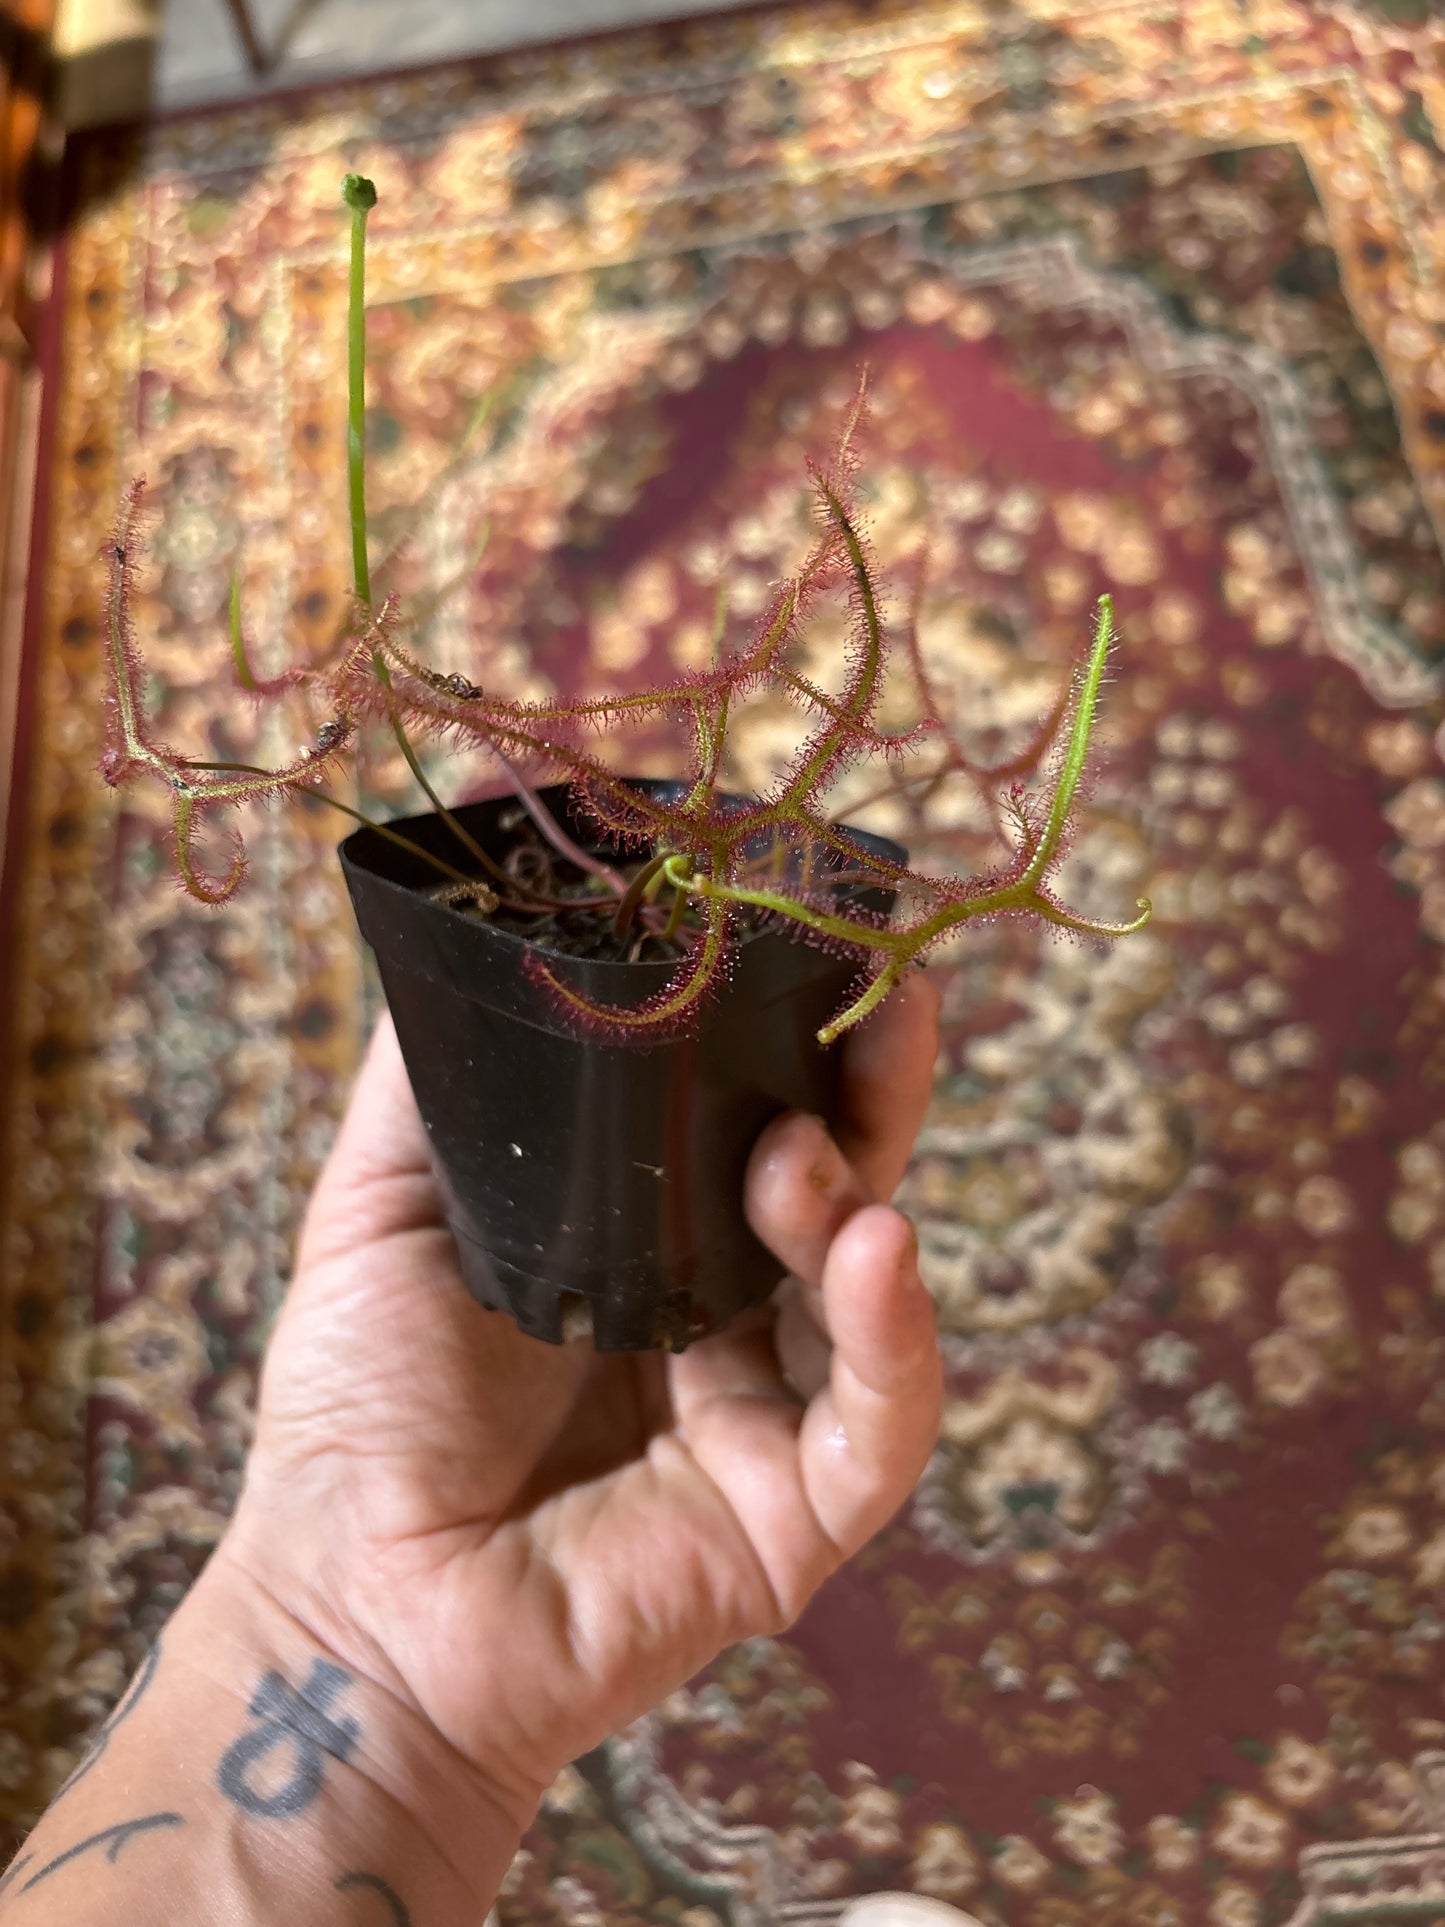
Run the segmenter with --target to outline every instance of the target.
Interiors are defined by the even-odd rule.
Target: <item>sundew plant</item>
[[[145,484],[137,479],[124,496],[110,551],[107,608],[110,730],[101,768],[112,785],[151,780],[170,792],[178,881],[199,902],[220,905],[242,884],[246,859],[239,834],[231,831],[222,868],[209,867],[197,847],[202,822],[227,808],[289,794],[318,797],[363,822],[371,821],[327,788],[366,724],[390,727],[414,776],[454,836],[450,860],[410,845],[437,875],[437,895],[471,915],[546,913],[585,902],[623,945],[631,932],[651,934],[676,964],[665,987],[636,1007],[596,1005],[561,980],[541,939],[527,965],[589,1028],[618,1041],[647,1041],[694,1021],[746,932],[769,924],[858,959],[859,977],[850,1000],[818,1033],[825,1044],[861,1021],[934,949],[974,919],[1021,912],[1096,938],[1128,935],[1149,919],[1146,900],[1130,923],[1105,923],[1067,909],[1052,890],[1086,763],[1113,632],[1112,602],[1100,599],[1091,646],[1053,720],[1048,781],[1030,790],[1016,781],[1002,801],[1012,832],[1010,857],[989,875],[927,875],[867,848],[829,815],[826,794],[843,772],[876,759],[892,782],[909,783],[908,758],[945,730],[913,634],[905,658],[917,686],[923,721],[902,735],[876,725],[891,645],[855,497],[865,412],[862,384],[829,462],[811,469],[817,535],[743,644],[729,645],[722,595],[712,666],[643,690],[563,701],[514,701],[461,673],[428,666],[411,651],[404,614],[394,595],[374,602],[368,561],[365,480],[365,241],[375,187],[353,174],[342,184],[351,225],[348,325],[348,480],[354,592],[350,623],[330,662],[261,680],[252,673],[237,594],[232,592],[231,641],[240,686],[262,701],[305,691],[323,722],[296,757],[276,769],[193,760],[156,738],[145,715],[143,666],[132,615]],[[487,756],[560,861],[582,877],[583,897],[505,871],[439,799],[416,754],[415,740],[438,735]],[[797,753],[769,793],[740,800],[718,786],[730,723],[748,700],[782,692],[799,714]],[[663,723],[684,726],[686,757],[670,790],[640,789],[604,762],[597,743]],[[809,611],[821,597],[844,597],[850,617],[833,689],[799,672],[797,642]],[[540,780],[566,782],[579,817],[622,857],[606,862],[571,838],[535,793]],[[839,880],[892,893],[896,906],[890,919],[863,909]]]

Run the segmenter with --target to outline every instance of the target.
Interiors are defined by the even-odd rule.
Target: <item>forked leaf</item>
[[[196,848],[202,818],[240,803],[305,792],[364,822],[354,807],[318,787],[368,718],[389,726],[420,786],[455,834],[457,864],[419,851],[447,880],[441,897],[489,910],[514,884],[435,794],[410,734],[440,735],[490,756],[559,855],[608,883],[596,906],[624,937],[636,920],[679,937],[689,912],[700,926],[664,989],[635,1009],[602,1008],[579,994],[535,947],[526,967],[582,1025],[619,1041],[650,1042],[692,1021],[720,981],[744,911],[865,963],[857,994],[819,1033],[828,1042],[865,1018],[930,950],[975,917],[1020,912],[1089,936],[1127,936],[1148,918],[1106,924],[1059,904],[1048,887],[1080,789],[1113,631],[1112,601],[1102,597],[1088,662],[1029,747],[991,770],[972,763],[947,730],[917,636],[927,565],[916,568],[904,645],[923,720],[904,734],[885,734],[874,724],[890,657],[875,575],[853,501],[867,388],[861,380],[828,465],[811,470],[820,530],[796,572],[779,586],[747,644],[730,657],[725,646],[727,584],[719,584],[711,665],[641,690],[545,701],[514,701],[467,675],[421,662],[407,638],[395,598],[372,607],[364,489],[365,239],[375,188],[349,175],[343,192],[352,228],[348,355],[348,481],[356,600],[350,634],[330,664],[257,679],[243,628],[239,578],[231,582],[228,640],[239,684],[260,701],[303,689],[327,717],[313,741],[278,769],[188,760],[156,737],[147,719],[131,611],[144,483],[126,491],[111,544],[106,608],[109,728],[101,768],[109,782],[158,781],[171,798],[178,877],[200,902],[225,902],[240,884],[246,863],[239,836],[228,834],[225,869],[211,869]],[[1044,801],[1013,788],[995,806],[1017,826],[1018,847],[996,876],[926,875],[868,849],[828,818],[824,795],[841,770],[863,757],[895,765],[925,742],[940,746],[929,768],[889,777],[900,796],[956,773],[981,786],[1030,770],[1063,731],[1057,774]],[[769,794],[737,803],[718,791],[729,730],[744,702],[759,693],[789,702],[799,714],[800,744],[787,773]],[[686,771],[673,796],[632,786],[592,746],[593,738],[681,722],[691,735]],[[815,599],[842,586],[852,618],[837,689],[799,674],[789,657]],[[548,813],[534,786],[543,774],[568,783],[577,815],[641,861],[631,881],[576,843]],[[836,894],[837,865],[851,877],[896,892],[900,908],[890,924]],[[390,825],[373,825],[384,838],[405,841]]]

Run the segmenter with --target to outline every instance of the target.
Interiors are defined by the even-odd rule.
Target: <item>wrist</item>
[[[83,1760],[0,1882],[0,1913],[6,1922],[56,1922],[58,1927],[135,1927],[158,1920],[315,1921],[392,1920],[395,1924],[483,1920],[514,1854],[520,1828],[475,1770],[459,1760],[418,1714],[349,1651],[327,1646],[223,1546],[153,1648]]]
[[[230,1725],[217,1735],[211,1781],[221,1802],[260,1832],[315,1820],[333,1836],[331,1859],[371,1855],[406,1867],[413,1894],[436,1892],[435,1918],[481,1918],[490,1906],[534,1809],[522,1811],[503,1798],[487,1776],[458,1754],[407,1697],[383,1655],[360,1650],[361,1642],[304,1618],[225,1539],[165,1634],[165,1663],[176,1672],[173,1688],[198,1701],[228,1706]],[[413,1918],[433,1917],[413,1899]]]
[[[494,1812],[518,1839],[532,1822],[543,1795],[563,1765],[597,1741],[571,1718],[573,1701],[557,1688],[558,1668],[541,1664],[504,1584],[459,1583],[466,1557],[449,1544],[415,1537],[399,1547],[371,1531],[359,1507],[338,1516],[333,1494],[323,1503],[278,1505],[271,1478],[258,1478],[255,1453],[242,1503],[201,1580],[253,1605],[264,1625],[289,1623],[388,1698],[426,1777],[433,1764],[464,1788],[463,1799],[481,1815]],[[327,1521],[323,1529],[295,1530],[297,1514]]]

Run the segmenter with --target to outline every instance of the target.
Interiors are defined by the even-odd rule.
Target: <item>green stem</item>
[[[247,657],[242,622],[241,584],[239,572],[235,571],[231,576],[229,602],[229,620],[231,648],[238,678],[244,690],[254,693],[257,685]]]
[[[471,856],[493,875],[503,874],[478,842],[441,799],[422,768],[399,717],[392,717],[392,727],[394,736],[411,773],[436,812]],[[386,685],[390,686],[384,663],[378,662],[378,671]]]
[[[380,822],[325,792],[315,791],[308,793],[375,832],[388,842],[421,858],[440,873],[455,882],[474,885],[477,880]]]
[[[365,482],[365,365],[366,361],[365,260],[367,218],[377,199],[375,186],[363,177],[348,174],[343,181],[343,199],[352,210],[348,311],[348,480],[355,594],[369,615],[371,610],[371,583],[368,557]],[[625,883],[611,867],[597,864],[572,843],[502,752],[496,748],[514,790],[550,842],[584,869],[605,877],[619,898],[625,894]],[[442,820],[483,869],[495,877],[505,877],[481,846],[442,801],[424,771],[399,716],[391,716],[392,732],[412,775]],[[384,689],[393,686],[383,650],[379,646],[372,651],[373,668]],[[478,409],[467,437],[485,420],[489,402]]]
[[[342,197],[352,214],[348,298],[348,484],[355,596],[369,615],[372,601],[368,554],[365,479],[365,365],[366,361],[365,262],[367,219],[377,200],[375,185],[365,177],[349,174],[343,180]],[[392,731],[409,769],[430,803],[468,853],[492,874],[496,870],[479,844],[440,799],[422,768],[399,717],[391,717]],[[372,654],[373,667],[383,687],[391,689],[390,674],[380,648]]]
[[[663,934],[664,941],[672,941],[681,925],[688,899],[687,891],[678,888],[674,895]]]
[[[683,813],[690,816],[699,813],[711,796],[717,780],[728,725],[729,693],[725,687],[720,694],[715,718],[708,718],[706,697],[699,698],[693,705],[696,744],[700,774],[692,789],[682,804]]]
[[[655,856],[636,873],[617,908],[613,926],[614,933],[619,939],[625,935],[640,907],[647,900],[650,887],[660,879],[660,873],[667,856],[663,853]]]
[[[351,212],[348,326],[348,479],[355,595],[370,610],[371,590],[367,540],[365,485],[365,382],[366,334],[365,311],[365,255],[367,219],[377,200],[375,185],[363,176],[348,174],[343,181],[342,195]]]
[[[1031,886],[1042,878],[1057,852],[1086,763],[1104,668],[1113,636],[1113,598],[1106,594],[1099,598],[1094,641],[1079,691],[1077,705],[1066,753],[1041,837],[1019,880]]]
[[[1127,925],[1107,925],[1076,917],[1043,899],[1027,873],[990,891],[945,904],[917,924],[905,929],[877,928],[817,909],[782,893],[727,884],[692,870],[689,857],[679,852],[664,861],[663,874],[679,893],[752,906],[767,911],[854,946],[891,953],[890,960],[857,1001],[817,1034],[825,1044],[871,1012],[919,955],[950,930],[977,917],[1011,909],[1030,910],[1063,927],[1101,936],[1129,935],[1146,925],[1151,913],[1147,899],[1138,899],[1139,917]]]
[[[816,1033],[818,1041],[825,1046],[834,1042],[842,1032],[860,1022],[881,1004],[903,978],[906,969],[895,961],[886,965],[854,1003],[827,1023]]]
[[[666,879],[680,891],[700,897],[745,904],[803,924],[821,934],[872,948],[897,950],[905,933],[859,924],[850,919],[822,912],[784,894],[714,881],[710,876],[692,871],[689,857],[680,853],[666,858],[663,868]]]
[[[324,791],[308,790],[304,793],[344,814],[396,846],[423,860],[453,881],[470,884],[476,881],[425,849],[359,810]],[[187,767],[196,769],[240,772],[265,776],[270,772],[243,763],[189,761]]]
[[[1152,905],[1149,898],[1136,898],[1138,916],[1126,922],[1113,922],[1090,918],[1070,912],[1037,896],[1028,906],[1044,920],[1060,928],[1079,934],[1111,939],[1136,934],[1152,920]]]

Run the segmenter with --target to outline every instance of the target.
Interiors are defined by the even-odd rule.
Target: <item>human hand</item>
[[[450,1763],[466,1768],[519,1832],[559,1768],[663,1698],[730,1642],[788,1625],[824,1579],[892,1516],[920,1475],[937,1435],[941,1377],[932,1306],[918,1276],[912,1227],[885,1203],[901,1176],[930,1092],[938,998],[928,981],[914,977],[845,1046],[845,1120],[835,1147],[817,1120],[794,1114],[768,1128],[749,1165],[749,1221],[792,1273],[773,1302],[679,1355],[607,1355],[537,1342],[466,1295],[432,1178],[426,1142],[389,1021],[380,1026],[305,1224],[295,1280],[270,1347],[244,1497],[207,1579],[256,1589],[334,1660],[419,1716]]]

